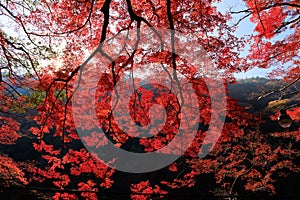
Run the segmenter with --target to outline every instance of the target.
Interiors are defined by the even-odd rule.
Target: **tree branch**
[[[266,94],[262,95],[257,99],[260,100],[261,100],[261,99],[276,93],[279,93],[285,90],[294,84],[298,81],[300,80],[300,75],[299,77],[287,85],[277,90],[274,90]]]

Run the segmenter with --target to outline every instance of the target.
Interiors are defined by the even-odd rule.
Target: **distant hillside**
[[[281,92],[275,93],[259,100],[258,99],[260,96],[269,93],[269,92],[278,90],[283,87],[287,85],[287,83],[277,79],[275,80],[266,79],[266,78],[257,77],[255,78],[241,79],[237,81],[237,83],[229,86],[229,96],[233,98],[237,99],[240,105],[245,106],[250,106],[250,112],[256,112],[264,110],[266,111],[271,110],[275,110],[287,107],[300,101],[300,94],[296,92],[300,90],[300,82],[299,82],[285,90]]]

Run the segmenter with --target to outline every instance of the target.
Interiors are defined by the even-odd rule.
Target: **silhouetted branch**
[[[300,76],[292,82],[285,86],[277,90],[274,90],[266,94],[262,95],[257,99],[260,100],[261,100],[261,99],[269,96],[276,93],[279,93],[285,90],[290,87],[298,81],[300,80]]]

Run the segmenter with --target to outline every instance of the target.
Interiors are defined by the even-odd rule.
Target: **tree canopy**
[[[299,89],[300,3],[293,0],[244,0],[245,10],[229,9],[225,14],[216,9],[219,1],[207,0],[182,1],[132,0],[23,0],[2,0],[0,4],[0,100],[0,148],[17,150],[27,145],[27,155],[17,156],[6,150],[0,151],[0,192],[12,188],[23,188],[42,198],[65,199],[84,199],[110,198],[115,194],[126,195],[132,199],[152,199],[167,198],[179,191],[205,187],[205,182],[198,181],[206,175],[211,175],[215,187],[209,190],[209,195],[230,196],[249,194],[277,194],[277,179],[299,171],[299,150],[300,128]],[[237,83],[233,73],[251,70],[255,67],[270,69],[269,78],[281,80],[279,86],[271,81],[266,83],[254,93],[249,94],[239,91],[240,95],[253,96],[252,101],[259,102],[270,100],[268,109],[255,110],[242,104],[230,94],[230,87]],[[234,33],[241,21],[248,19],[255,24],[255,30],[244,37],[237,37]],[[229,25],[230,20],[237,14],[241,17],[234,26]],[[289,126],[282,125],[283,121],[278,122],[279,117],[292,120]],[[249,47],[248,56],[242,56],[240,52]],[[138,174],[125,173],[133,171]]]

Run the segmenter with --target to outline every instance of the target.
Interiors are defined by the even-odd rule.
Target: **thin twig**
[[[262,100],[261,99],[276,93],[279,93],[285,90],[294,84],[298,81],[300,80],[300,76],[292,82],[285,86],[277,90],[274,90],[270,92],[259,97],[258,100]]]

